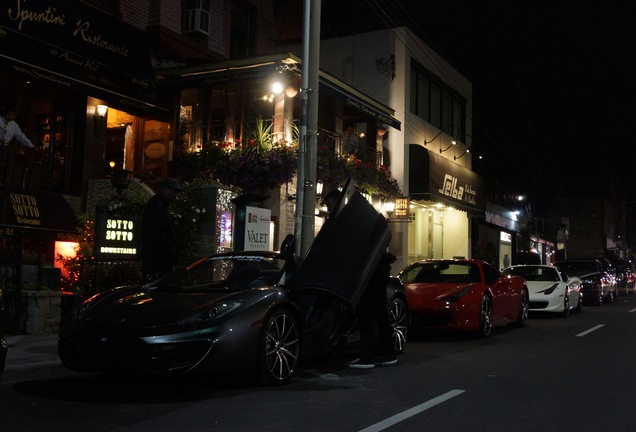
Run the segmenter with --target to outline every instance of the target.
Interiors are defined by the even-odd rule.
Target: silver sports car
[[[386,220],[352,187],[346,186],[303,260],[299,262],[293,256],[293,240],[285,242],[280,252],[235,252],[209,256],[143,286],[124,286],[100,293],[82,303],[63,325],[59,335],[59,353],[64,366],[73,371],[94,372],[114,370],[129,370],[159,373],[223,373],[232,371],[251,372],[264,384],[285,383],[292,375],[300,360],[333,354],[343,348],[354,338],[356,330],[355,311],[361,296],[391,238]],[[396,278],[391,278],[387,286],[387,302],[394,330],[395,350],[400,353],[405,347],[409,317],[407,300],[402,283]]]

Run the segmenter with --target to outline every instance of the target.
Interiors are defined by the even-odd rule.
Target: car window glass
[[[404,272],[401,276],[402,283],[468,283],[480,281],[479,269],[474,264],[466,263],[442,262],[431,262],[416,266]]]
[[[489,284],[494,283],[498,281],[500,277],[500,273],[496,269],[491,266],[487,264],[483,264],[483,269],[485,278],[485,282]]]
[[[213,291],[217,289],[230,290],[240,290],[250,288],[250,284],[261,277],[264,285],[274,285],[279,278],[285,260],[265,257],[251,257],[250,259],[222,258],[218,258],[204,261],[193,267],[178,281],[171,281],[170,287],[184,289],[191,291]]]
[[[416,280],[422,268],[421,266],[414,266],[404,271],[400,276],[400,280],[404,283],[411,283],[416,282]]]

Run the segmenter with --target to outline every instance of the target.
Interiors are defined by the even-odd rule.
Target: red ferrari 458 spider
[[[457,259],[435,260],[431,259],[416,262],[406,267],[398,276],[406,288],[410,311],[412,325],[417,328],[442,329],[474,331],[485,337],[490,335],[493,326],[513,323],[523,327],[528,320],[529,300],[528,288],[524,279],[517,276],[507,277],[485,261],[466,259]]]

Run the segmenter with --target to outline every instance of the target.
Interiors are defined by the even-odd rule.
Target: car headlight
[[[178,324],[190,324],[198,322],[201,322],[218,319],[226,315],[240,306],[242,302],[235,301],[237,302],[228,302],[218,303],[211,306],[201,311],[197,311],[196,313],[192,314],[184,319]]]
[[[440,300],[445,301],[452,303],[457,301],[467,294],[467,293],[471,291],[473,285],[469,285],[464,288],[458,292],[454,294],[440,299]]]
[[[101,293],[98,293],[83,301],[80,305],[75,311],[75,315],[80,318],[81,318],[86,314],[88,310],[94,306],[98,301],[98,300],[101,296]]]
[[[552,294],[557,287],[558,287],[558,283],[555,283],[549,288],[543,291],[544,294],[547,295]]]

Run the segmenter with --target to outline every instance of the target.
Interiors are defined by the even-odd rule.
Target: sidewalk
[[[0,382],[4,382],[27,379],[41,379],[53,376],[56,371],[64,369],[59,358],[57,350],[57,334],[49,334],[45,335],[6,335],[5,338],[9,346],[6,362],[6,366]]]

